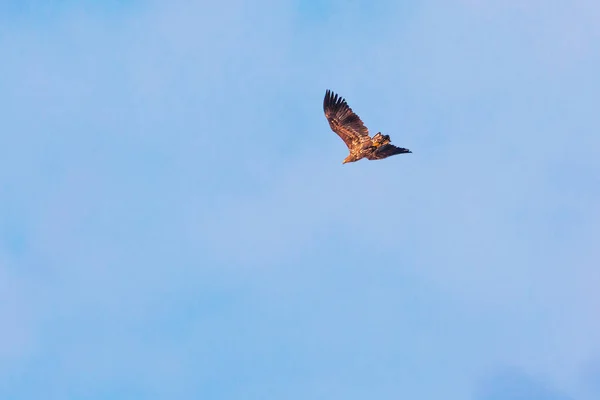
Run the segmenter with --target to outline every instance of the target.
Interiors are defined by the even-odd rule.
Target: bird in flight
[[[325,115],[332,130],[342,139],[349,149],[350,154],[343,160],[343,164],[351,162],[355,162],[363,158],[370,160],[377,160],[404,153],[412,153],[410,150],[392,145],[389,135],[382,135],[380,131],[371,138],[367,128],[358,115],[354,113],[347,103],[345,99],[329,90],[327,90],[325,96],[323,106]]]

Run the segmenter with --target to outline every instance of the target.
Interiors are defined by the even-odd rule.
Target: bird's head
[[[353,156],[349,156],[345,158],[342,162],[342,164],[351,163],[349,162],[354,162],[357,160],[352,157]]]

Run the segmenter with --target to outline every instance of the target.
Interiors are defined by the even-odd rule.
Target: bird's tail
[[[413,152],[408,149],[404,148],[395,147],[390,153],[392,153],[389,155],[393,155],[407,153],[411,153]]]

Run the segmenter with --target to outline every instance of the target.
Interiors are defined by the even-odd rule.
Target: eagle
[[[330,90],[326,90],[323,106],[324,112],[331,128],[344,142],[348,148],[350,153],[343,161],[343,164],[357,161],[364,158],[371,160],[377,160],[386,158],[394,155],[406,153],[412,153],[410,150],[392,145],[389,135],[383,135],[380,131],[370,138],[368,129],[357,114],[349,107],[345,99]]]

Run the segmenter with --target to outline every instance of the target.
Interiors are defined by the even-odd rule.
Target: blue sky
[[[557,1],[426,0],[417,2],[319,1],[198,2],[190,1],[7,1],[0,2],[0,286],[0,398],[15,399],[357,399],[590,400],[600,398],[600,269],[600,189],[599,132],[600,4],[587,0]],[[328,87],[344,96],[373,132],[381,131],[414,153],[381,161],[340,164],[348,152],[322,116],[322,99]]]

